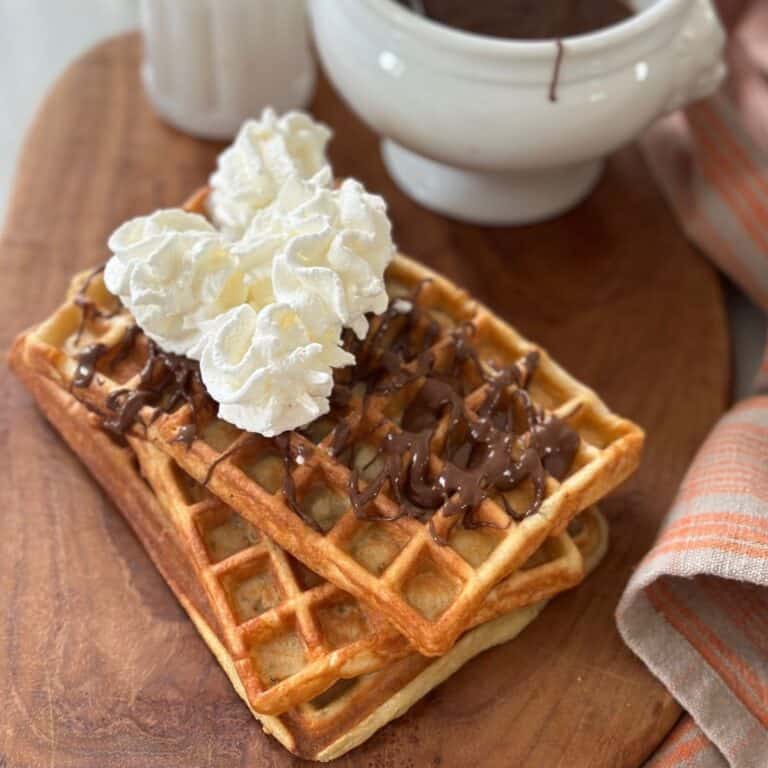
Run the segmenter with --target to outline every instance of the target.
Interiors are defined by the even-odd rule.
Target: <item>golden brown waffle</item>
[[[188,405],[159,418],[150,410],[141,411],[135,433],[150,438],[188,473],[307,566],[383,615],[422,653],[436,655],[445,652],[474,619],[486,595],[502,578],[518,569],[549,536],[561,533],[575,514],[601,498],[629,474],[638,462],[644,434],[636,425],[611,413],[593,392],[571,378],[542,351],[448,281],[399,255],[386,274],[391,295],[413,297],[417,285],[419,309],[439,323],[441,333],[433,345],[435,365],[440,367],[451,353],[446,338],[457,326],[470,321],[475,329],[472,339],[484,366],[520,365],[530,351],[538,352],[541,359],[527,386],[535,406],[561,418],[579,433],[580,443],[571,468],[561,482],[547,476],[543,501],[537,512],[519,521],[511,520],[499,497],[486,499],[474,515],[487,526],[470,530],[457,524],[461,518],[436,512],[429,524],[405,516],[393,521],[360,520],[349,506],[346,495],[351,467],[365,471],[387,431],[398,432],[398,419],[418,391],[419,379],[392,395],[361,398],[351,399],[348,420],[355,424],[346,454],[332,455],[336,424],[332,418],[320,419],[303,432],[289,435],[292,445],[307,449],[305,462],[291,471],[300,506],[316,525],[311,527],[286,505],[281,485],[284,466],[276,453],[274,441],[245,433],[203,414],[198,437],[187,448],[177,438],[193,417]],[[26,356],[31,367],[68,388],[78,373],[77,350],[94,341],[116,346],[132,325],[132,317],[119,309],[97,275],[86,292],[91,310],[84,316],[74,297],[28,337]],[[77,396],[102,413],[106,413],[109,393],[135,387],[147,346],[137,342],[131,356],[112,368],[108,357],[88,386],[76,388]],[[505,506],[517,513],[528,506],[533,490],[524,484],[504,495]],[[463,384],[467,408],[476,410],[486,386],[469,372]],[[375,516],[395,518],[402,510],[385,488],[373,502]],[[337,499],[333,504],[315,504],[318,495]],[[430,526],[447,544],[437,543]],[[430,466],[439,467],[439,458],[432,456]]]
[[[100,419],[53,381],[35,372],[28,364],[26,338],[18,338],[9,358],[13,367],[34,396],[43,412],[98,480],[132,526],[143,545],[229,677],[238,694],[248,703],[247,691],[240,680],[240,668],[232,657],[196,572],[185,553],[173,511],[162,506],[148,484],[141,479],[133,452],[112,442],[98,425]],[[384,725],[405,712],[413,704],[479,652],[513,638],[542,611],[543,601],[510,612],[465,634],[448,654],[435,660],[412,653],[382,670],[340,683],[318,697],[277,717],[256,714],[266,732],[272,734],[290,751],[306,759],[332,760],[363,742]],[[598,512],[592,510],[577,519],[573,535],[583,555],[586,571],[591,571],[601,559],[607,546],[607,526]]]
[[[339,681],[372,672],[413,651],[408,641],[377,613],[302,565],[257,529],[180,470],[170,458],[145,439],[130,438],[143,474],[172,519],[205,587],[253,711],[275,715],[321,694]],[[523,568],[503,580],[490,592],[473,621],[473,626],[522,606],[546,599],[579,583],[585,574],[581,555],[568,532],[547,540]],[[471,542],[465,542],[465,555],[472,557],[483,553],[470,553]]]
[[[269,539],[179,469],[170,458],[144,439],[130,438],[143,470],[173,521],[205,587],[254,711],[275,715],[322,693],[342,678],[351,678],[377,669],[411,651],[409,643],[377,613],[299,564]],[[473,620],[473,626],[520,606],[549,597],[578,583],[584,574],[581,557],[567,533],[545,542],[525,567],[505,579],[492,591]],[[461,529],[453,543],[471,563],[485,558],[484,537]],[[381,558],[378,548],[370,546],[359,553],[373,569]],[[93,342],[87,329],[78,343],[80,348]]]

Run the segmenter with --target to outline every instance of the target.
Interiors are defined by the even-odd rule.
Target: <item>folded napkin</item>
[[[633,574],[616,612],[622,638],[688,711],[649,762],[647,768],[768,768],[768,395],[757,395],[739,403],[721,419],[694,458],[655,544]],[[688,236],[760,305],[768,308],[768,2],[740,3],[725,10],[741,17],[729,40],[729,80],[719,94],[655,124],[642,141],[644,154],[664,194]],[[758,376],[758,392],[768,390],[768,353]]]

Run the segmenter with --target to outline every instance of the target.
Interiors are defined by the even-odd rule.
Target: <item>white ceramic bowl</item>
[[[575,205],[591,191],[599,176],[604,156],[637,136],[654,118],[713,92],[724,75],[722,53],[724,34],[710,0],[634,0],[646,8],[623,22],[588,35],[566,38],[554,102],[549,95],[557,53],[556,41],[517,41],[469,34],[423,18],[388,0],[310,0],[309,6],[317,47],[324,67],[343,97],[360,117],[383,136],[382,151],[388,169],[401,188],[425,206],[454,217],[481,223],[525,223],[550,217]]]

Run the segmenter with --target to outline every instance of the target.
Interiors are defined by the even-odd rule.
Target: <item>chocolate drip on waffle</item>
[[[146,405],[154,406],[153,420],[163,413],[170,413],[183,404],[188,404],[192,412],[192,419],[180,437],[189,444],[195,439],[197,431],[197,409],[207,402],[211,402],[200,377],[199,367],[196,362],[184,357],[162,351],[153,341],[148,340],[148,356],[140,373],[138,386],[134,389],[119,389],[110,394],[106,404],[111,413],[104,421],[104,427],[115,434],[123,435],[136,419],[141,409]],[[135,338],[134,334],[126,334],[121,345],[132,344]],[[115,355],[121,356],[120,346]],[[194,436],[189,436],[191,431],[194,427]]]
[[[349,330],[345,331],[344,348],[355,356],[355,365],[338,371],[331,404],[345,406],[352,397],[356,386],[362,386],[366,395],[374,391],[383,394],[394,392],[427,373],[434,361],[430,349],[439,336],[439,324],[418,306],[419,295],[427,281],[422,281],[415,288],[411,299],[396,298],[390,302],[385,312],[372,320],[371,328],[365,339],[360,340]],[[416,365],[406,368],[416,358]]]
[[[96,302],[89,298],[88,291],[95,278],[104,272],[106,265],[105,263],[89,273],[74,298],[74,302],[81,310],[81,318],[79,326],[75,336],[75,343],[79,342],[87,325],[94,318],[109,319],[115,316],[119,311],[119,306],[113,310],[108,310],[99,308]]]
[[[284,469],[282,492],[285,500],[290,509],[308,525],[316,530],[321,531],[316,521],[310,516],[306,514],[299,501],[296,486],[292,472],[295,466],[306,461],[311,455],[312,451],[310,447],[304,443],[293,439],[294,433],[290,432],[285,432],[271,439],[283,463]],[[265,439],[255,433],[245,433],[224,451],[209,465],[202,483],[206,487],[217,467],[223,462],[242,452],[249,447]],[[183,439],[179,433],[175,440],[179,442],[186,442],[186,432]],[[195,426],[191,424],[180,429],[180,433]],[[194,441],[194,437],[189,440],[188,446]]]
[[[291,440],[292,433],[284,433],[273,439],[278,449],[284,465],[283,494],[290,509],[296,514],[309,526],[319,532],[323,531],[317,522],[308,514],[304,510],[298,499],[296,487],[292,472],[294,464],[298,463],[298,459],[305,460],[309,457],[311,451],[306,445],[297,443]]]
[[[188,404],[192,412],[191,422],[180,430],[177,440],[189,446],[197,437],[198,410],[214,406],[201,381],[198,363],[187,358],[162,351],[152,340],[146,339],[147,354],[138,376],[138,383],[130,388],[120,388],[110,393],[105,402],[106,412],[102,414],[101,425],[110,435],[122,442],[125,434],[137,420],[142,407],[149,405],[154,407],[152,421],[162,413],[170,413],[183,404]],[[131,355],[142,333],[135,323],[126,329],[120,341],[110,348],[100,343],[89,345],[76,355],[77,366],[72,385],[74,389],[88,387],[97,371],[98,365],[103,361],[108,370],[113,370]]]
[[[359,440],[378,433],[375,455],[367,467],[351,467],[347,488],[353,511],[362,520],[392,520],[405,515],[428,523],[436,541],[444,543],[433,524],[435,514],[460,518],[466,528],[495,525],[477,513],[490,496],[505,509],[511,522],[538,512],[545,495],[547,475],[561,480],[568,474],[581,439],[564,420],[536,408],[527,390],[540,360],[537,352],[529,353],[508,367],[496,368],[481,362],[474,340],[476,329],[472,323],[460,324],[447,334],[418,300],[425,284],[421,283],[409,299],[395,298],[383,314],[371,319],[371,330],[362,341],[347,333],[344,344],[356,357],[354,366],[337,371],[330,416],[336,424],[326,450],[343,462]],[[152,420],[185,404],[190,405],[192,419],[178,430],[175,440],[189,447],[199,436],[198,417],[204,411],[216,413],[216,405],[205,391],[196,362],[161,350],[155,343],[146,338],[146,355],[135,386],[114,390],[107,399],[101,426],[118,439],[135,423],[143,406],[153,406]],[[131,355],[142,332],[131,325],[116,346],[90,345],[79,352],[73,388],[89,387],[99,364],[113,368]],[[303,511],[293,480],[293,470],[309,456],[307,442],[300,434],[288,433],[271,439],[286,468],[282,492],[287,505],[310,526],[317,529],[317,523]],[[398,425],[386,419],[375,424],[363,423],[371,400],[384,402],[407,395]],[[219,463],[261,436],[244,434],[208,468],[206,484]],[[524,509],[513,509],[504,495],[525,483],[532,491]],[[388,494],[398,505],[398,513],[384,517],[374,502],[380,493]],[[465,397],[480,385],[482,394],[479,404],[471,407]],[[376,473],[365,472],[378,461]]]
[[[373,385],[374,392],[391,394],[413,381],[424,379],[419,391],[403,412],[400,429],[386,434],[377,454],[383,458],[381,471],[360,488],[360,469],[353,469],[349,481],[350,499],[357,516],[370,520],[368,509],[377,495],[388,487],[403,514],[429,521],[432,535],[443,544],[431,520],[437,510],[446,517],[462,515],[465,528],[494,525],[475,516],[483,500],[497,494],[511,519],[521,519],[538,511],[544,498],[547,473],[560,480],[567,474],[579,445],[579,435],[562,420],[553,415],[547,417],[535,407],[526,389],[538,366],[538,353],[531,352],[511,367],[497,370],[482,366],[472,341],[474,326],[462,324],[449,337],[451,364],[447,369],[439,370],[429,352],[420,354],[409,368],[401,354],[401,369],[385,381]],[[483,400],[473,412],[463,399],[462,372],[467,364],[486,385]],[[530,480],[534,492],[525,510],[514,512],[503,494]],[[442,451],[435,444],[439,428],[444,430]],[[441,467],[434,471],[430,466],[430,455],[436,455]],[[388,348],[387,355],[404,347],[400,345]]]
[[[98,363],[110,350],[107,346],[101,343],[95,343],[87,346],[76,355],[77,368],[72,382],[73,387],[83,388],[89,386],[95,374]]]

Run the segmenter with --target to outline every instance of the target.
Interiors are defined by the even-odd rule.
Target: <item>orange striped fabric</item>
[[[626,642],[687,711],[645,768],[768,768],[768,395],[758,394],[736,406],[720,420],[693,460],[656,542],[632,576],[617,610],[618,627]],[[660,187],[689,237],[759,304],[768,309],[768,2],[755,3],[747,22],[731,39],[729,84],[716,96],[655,124],[643,139],[643,150]],[[768,349],[758,375],[757,392],[768,392]],[[758,29],[763,48],[749,47]]]
[[[649,763],[647,768],[697,768],[697,766],[706,765],[708,760],[712,765],[722,765],[722,758],[715,747],[697,727],[690,716],[684,716],[678,723]]]
[[[616,611],[621,636],[689,712],[651,761],[648,767],[703,768],[768,768],[768,488],[768,396],[755,396],[735,407],[721,419],[696,455],[655,545],[638,566]]]

